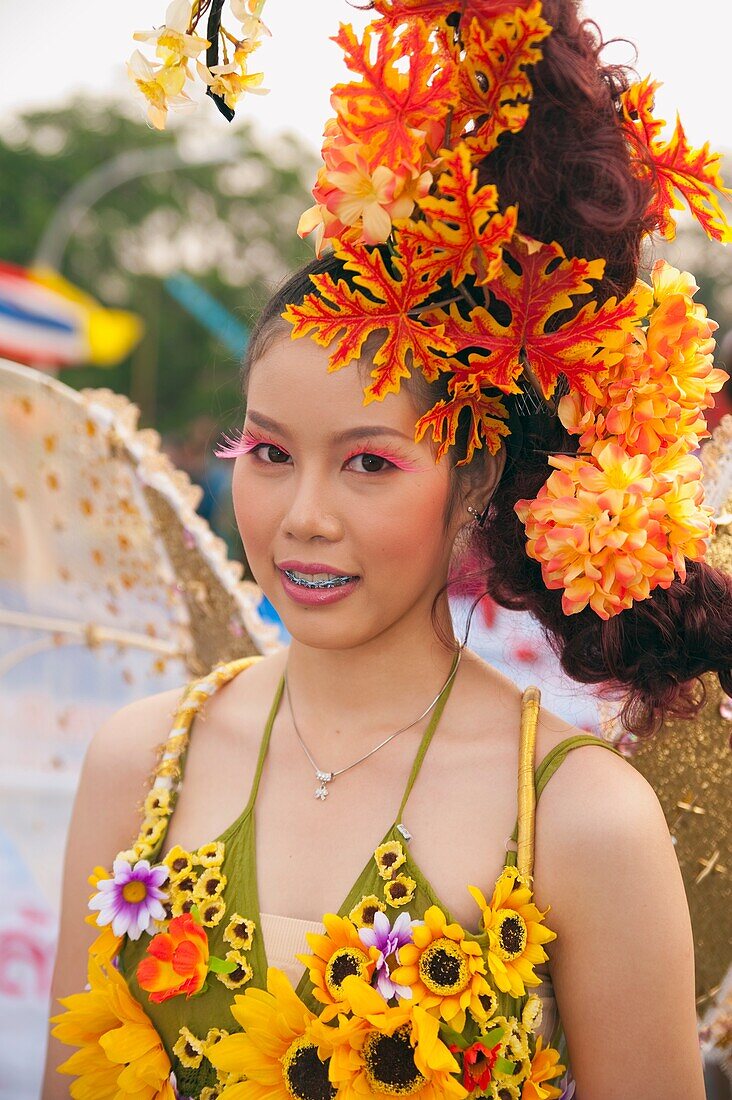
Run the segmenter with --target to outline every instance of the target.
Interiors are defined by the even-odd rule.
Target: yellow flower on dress
[[[221,1096],[221,1092],[218,1086],[207,1086],[202,1089],[199,1095],[199,1100],[217,1100]]]
[[[209,900],[198,902],[199,907],[201,922],[205,927],[214,927],[218,925],[224,916],[226,909],[225,902],[221,896],[217,896]]]
[[[139,841],[151,846],[153,848],[163,836],[167,827],[167,817],[158,815],[152,815],[145,818],[141,825]]]
[[[97,1097],[133,1095],[137,1100],[176,1100],[170,1078],[171,1064],[160,1037],[141,1006],[132,996],[124,979],[114,966],[90,955],[88,962],[89,990],[58,999],[67,1011],[50,1019],[56,1025],[50,1033],[62,1042],[80,1048],[58,1067],[58,1072],[77,1076],[68,1091],[78,1100],[92,1100]]]
[[[225,844],[219,840],[205,845],[198,849],[196,856],[196,862],[204,866],[209,867],[221,866],[225,853]]]
[[[379,911],[386,912],[386,905],[375,895],[367,895],[362,898],[358,905],[353,908],[349,914],[349,918],[356,927],[373,927],[375,914]]]
[[[193,858],[192,854],[178,845],[175,845],[166,855],[162,860],[163,864],[169,868],[170,872],[170,880],[171,884],[178,879],[192,871],[193,867]]]
[[[87,954],[98,957],[101,962],[111,962],[117,955],[123,939],[123,935],[115,935],[112,930],[111,924],[103,926],[90,946]],[[97,892],[99,880],[111,878],[111,874],[103,866],[99,865],[94,868],[92,873],[87,880],[93,891],[91,897]],[[96,912],[92,912],[84,918],[85,922],[98,929]]]
[[[212,867],[207,867],[200,875],[195,885],[194,892],[194,896],[198,902],[209,900],[222,894],[227,882],[227,876],[221,871],[219,867],[214,866]]]
[[[197,876],[191,872],[183,874],[171,882],[169,894],[172,914],[175,917],[190,911],[197,900],[194,893],[197,883]]]
[[[241,995],[236,995],[230,1010],[238,1025],[243,1029],[221,1039],[208,1053],[208,1057],[218,1072],[247,1076],[245,1084],[223,1088],[221,1096],[226,1100],[228,1091],[230,1100],[253,1100],[265,1097],[269,1100],[335,1100],[336,1093],[328,1078],[330,1048],[326,1041],[328,1029],[321,1025],[319,1038],[313,1037],[313,1024],[317,1018],[298,997],[285,974],[277,968],[269,967],[267,973],[267,991],[251,988]]]
[[[395,984],[410,986],[413,1000],[426,1009],[437,1008],[440,1016],[458,1032],[463,1032],[466,1008],[479,1020],[485,1019],[487,1013],[479,997],[490,993],[490,987],[485,977],[485,964],[480,945],[468,935],[458,923],[447,924],[444,912],[434,904],[425,911],[423,923],[413,927],[413,943],[403,945],[399,950],[399,966],[392,970],[391,979]]]
[[[179,1038],[173,1048],[173,1053],[183,1065],[189,1068],[199,1068],[205,1053],[205,1046],[203,1041],[196,1036],[184,1025],[179,1032]]]
[[[345,980],[348,999],[356,1015],[351,1019],[340,1015],[338,1028],[325,1027],[320,1020],[313,1024],[315,1035],[333,1045],[329,1074],[331,1083],[338,1089],[338,1100],[363,1100],[363,1096],[382,1095],[393,1097],[412,1097],[416,1100],[463,1100],[469,1093],[453,1074],[459,1072],[459,1065],[439,1036],[439,1020],[420,1005],[402,1002],[398,1007],[389,1006],[377,991],[360,978],[350,977]]]
[[[398,873],[395,877],[385,884],[384,891],[386,900],[389,905],[393,907],[401,907],[411,902],[414,897],[416,889],[416,882],[410,877],[402,873]]]
[[[525,986],[539,986],[542,980],[534,973],[534,966],[549,958],[541,945],[556,938],[556,933],[542,924],[548,908],[543,914],[532,901],[532,891],[520,876],[517,867],[506,866],[497,881],[490,904],[479,889],[471,885],[468,889],[481,910],[483,925],[489,937],[489,943],[485,953],[494,982],[500,991],[510,993],[513,997],[525,996]]]
[[[529,1032],[536,1032],[542,1021],[543,1013],[543,1007],[541,999],[535,994],[530,993],[522,1011],[522,1022]]]
[[[313,997],[326,1006],[320,1018],[326,1022],[331,1020],[340,1012],[350,1012],[350,1007],[343,991],[343,980],[351,974],[370,981],[379,953],[376,948],[367,948],[362,942],[354,925],[349,919],[333,914],[325,914],[323,921],[326,931],[325,935],[309,932],[305,934],[309,945],[313,951],[313,955],[299,954],[295,957],[309,969],[310,979],[313,985]]]
[[[524,1082],[520,1100],[555,1100],[562,1095],[563,1091],[548,1083],[550,1079],[560,1076],[567,1067],[559,1063],[559,1055],[558,1051],[550,1047],[543,1049],[543,1036],[538,1036],[535,1051],[531,1064],[530,1074]]]
[[[207,1033],[206,1037],[203,1041],[204,1045],[204,1052],[208,1058],[209,1050],[211,1049],[223,1038],[229,1034],[228,1030],[220,1028],[210,1028]]]
[[[172,811],[171,798],[171,794],[168,788],[157,786],[153,786],[146,796],[144,804],[144,813],[147,818],[158,816],[166,816]]]
[[[229,922],[223,934],[224,940],[240,951],[247,951],[251,949],[255,930],[255,922],[243,917],[238,913],[232,914]]]
[[[402,844],[398,841],[390,841],[379,846],[375,849],[374,858],[376,862],[379,875],[383,878],[389,880],[392,876],[394,871],[406,862],[406,856]]]
[[[253,976],[253,971],[251,966],[245,957],[239,951],[233,950],[226,953],[225,957],[227,961],[235,963],[236,969],[228,973],[216,973],[216,977],[229,989],[237,989],[249,982]]]

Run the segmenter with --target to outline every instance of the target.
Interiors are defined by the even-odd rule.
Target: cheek
[[[408,566],[410,574],[418,575],[422,568],[430,570],[440,563],[445,553],[446,537],[443,527],[443,517],[447,503],[446,490],[443,482],[432,477],[418,485],[418,479],[405,479],[405,491],[396,499],[381,507],[369,528],[372,534],[374,549],[378,551],[384,562],[400,568]]]
[[[236,459],[232,476],[232,501],[237,524],[247,555],[256,551],[257,545],[268,540],[269,536],[271,503],[261,479],[247,477],[246,458]]]

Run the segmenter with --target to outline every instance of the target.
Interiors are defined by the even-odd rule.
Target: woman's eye
[[[359,459],[365,460],[362,469],[357,472],[375,473],[380,472],[394,465],[389,460],[382,456],[365,452],[350,457],[349,463]]]
[[[251,453],[256,453],[259,460],[265,462],[265,464],[285,464],[278,456],[282,456],[286,461],[290,456],[275,445],[262,442],[252,448]],[[262,458],[262,448],[266,448],[267,453],[269,457],[266,459]],[[275,457],[273,457],[272,452],[275,452]]]

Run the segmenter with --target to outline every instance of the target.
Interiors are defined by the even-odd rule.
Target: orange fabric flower
[[[168,931],[154,936],[149,943],[146,956],[138,964],[136,975],[139,985],[149,993],[151,1002],[160,1003],[174,996],[184,994],[189,997],[199,992],[203,986],[209,967],[209,949],[206,931],[194,919],[190,913],[185,913],[169,922]]]
[[[567,1067],[559,1063],[559,1052],[551,1047],[542,1049],[544,1037],[540,1035],[537,1039],[535,1052],[531,1064],[530,1074],[523,1084],[521,1096],[523,1100],[555,1100],[562,1095],[562,1090],[548,1083],[550,1079],[558,1077]]]

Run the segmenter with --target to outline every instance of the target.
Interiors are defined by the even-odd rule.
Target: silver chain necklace
[[[442,695],[457,672],[465,643],[458,645],[457,660],[454,666],[436,697],[423,713],[411,723],[394,732],[367,753],[345,767],[334,771],[325,771],[318,766],[308,748],[297,726],[292,706],[286,672],[284,674],[286,694],[291,717],[296,734],[310,763],[314,768],[319,785],[314,792],[314,796],[323,802],[329,793],[327,785],[336,777],[353,768],[363,762],[382,748],[401,733],[415,725],[424,718],[437,703]]]

